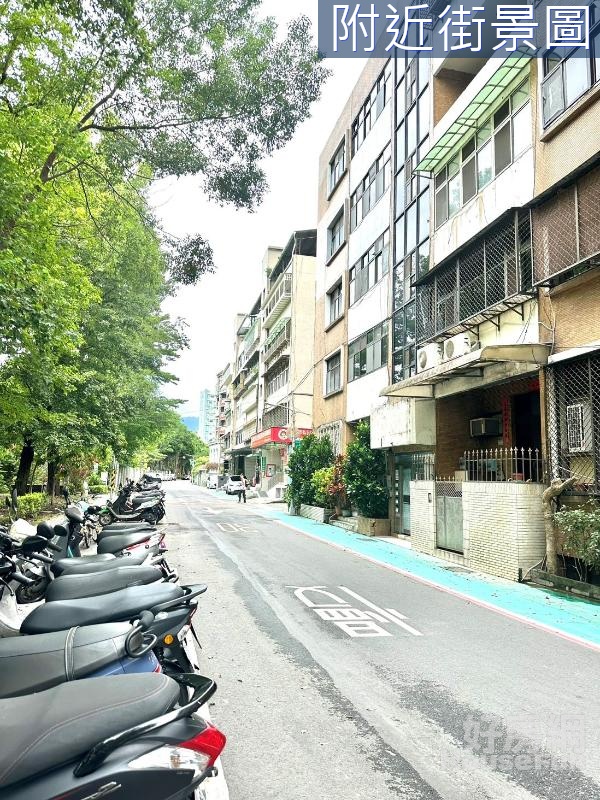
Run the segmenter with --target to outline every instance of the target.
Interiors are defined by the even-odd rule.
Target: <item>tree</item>
[[[372,518],[387,518],[389,514],[389,493],[387,487],[387,480],[385,458],[381,450],[372,450],[370,444],[370,427],[368,422],[364,421],[358,424],[355,431],[355,438],[348,446],[343,469],[344,480],[348,496],[353,504],[362,516]]]
[[[288,465],[290,483],[288,491],[291,503],[296,509],[302,504],[313,505],[316,501],[316,490],[312,480],[313,474],[317,471],[333,465],[334,458],[331,443],[328,437],[318,437],[314,434],[310,434],[299,441],[290,455]]]
[[[546,564],[548,572],[552,574],[558,574],[559,569],[558,565],[557,548],[557,531],[554,517],[554,513],[556,501],[560,495],[573,486],[576,482],[576,477],[572,477],[564,481],[557,479],[552,480],[550,486],[543,492],[542,499],[546,544]]]

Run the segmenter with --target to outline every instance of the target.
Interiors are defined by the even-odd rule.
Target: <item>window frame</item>
[[[353,306],[387,275],[390,269],[390,229],[387,228],[349,270],[349,307]],[[367,275],[363,285],[356,281],[362,281],[362,275]],[[356,294],[358,285],[361,285],[362,290],[360,294]]]
[[[529,118],[531,123],[531,97],[529,91],[529,76],[510,92],[510,94],[479,126],[473,135],[433,178],[434,195],[433,210],[435,231],[450,220],[507,169],[529,148],[523,149],[515,154],[514,139],[515,120],[529,105]],[[496,143],[508,128],[507,139],[510,155],[508,162],[496,170],[497,158]],[[465,182],[464,176],[467,169],[474,169],[475,193],[467,197],[464,191]],[[451,210],[451,189],[454,182],[458,182],[459,194],[458,205]],[[489,162],[491,171],[489,179],[483,181],[482,172],[485,157]],[[497,120],[495,118],[508,103],[508,113]],[[525,87],[525,92],[517,102],[517,98]],[[530,148],[533,144],[530,136]]]
[[[342,180],[347,171],[346,158],[346,137],[344,136],[335,151],[329,162],[328,169],[328,198],[332,195]],[[338,157],[341,153],[341,171],[337,172],[340,161]]]
[[[343,362],[342,357],[342,349],[340,348],[328,355],[324,360],[324,391],[323,396],[326,398],[343,391],[343,383],[342,366]],[[333,359],[337,359],[337,365],[338,383],[337,387],[329,388],[329,378],[331,374],[335,374],[334,371],[329,369],[329,364],[335,360]]]
[[[329,225],[327,229],[327,263],[333,260],[346,242],[345,219],[345,207],[343,204],[342,206]],[[341,220],[341,232],[342,238],[338,245],[333,250],[334,238],[334,230]]]
[[[391,98],[391,94],[394,89],[392,77],[392,60],[390,59],[374,83],[367,98],[352,122],[350,129],[351,146],[350,151],[350,159],[354,157],[367,137],[374,124],[385,108]],[[383,91],[383,101],[378,110],[378,101]]]
[[[365,176],[359,183],[350,198],[350,233],[356,230],[365,218],[373,209],[391,186],[391,142],[388,142],[384,149],[371,165]],[[358,219],[358,211],[360,207],[360,219]]]
[[[327,292],[327,307],[326,330],[344,317],[345,309],[343,279],[341,276],[331,287]],[[336,303],[339,304],[339,310],[336,316],[332,316],[332,311],[334,300],[334,294],[336,297]]]
[[[389,329],[388,320],[385,320],[366,331],[348,343],[347,366],[347,383],[352,382],[380,369],[388,366],[389,350]],[[379,355],[377,361],[375,357],[377,344],[379,347]],[[358,362],[359,374],[356,374],[356,366]]]

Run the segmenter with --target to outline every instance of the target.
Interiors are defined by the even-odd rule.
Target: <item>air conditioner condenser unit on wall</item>
[[[496,437],[502,435],[502,422],[501,418],[496,416],[497,417],[489,417],[475,418],[470,420],[470,434],[472,438],[485,437]]]
[[[437,343],[431,343],[417,350],[417,371],[422,371],[427,370],[439,365],[443,359],[443,348],[441,344]]]
[[[467,354],[480,347],[480,343],[474,335],[467,333],[462,333],[445,341],[443,347],[443,360],[450,360]]]

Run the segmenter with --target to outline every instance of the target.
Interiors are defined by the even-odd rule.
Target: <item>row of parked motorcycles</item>
[[[207,720],[206,704],[216,691],[216,682],[201,675],[192,637],[197,640],[192,620],[206,585],[179,585],[176,571],[168,565],[165,532],[143,520],[100,522],[101,506],[68,504],[62,524],[41,523],[35,528],[17,524],[0,529],[0,799],[6,800],[88,800],[138,798],[150,800],[206,800],[217,777],[226,737]],[[127,485],[126,493],[131,505],[164,500],[159,480],[145,474],[137,486]],[[81,554],[85,532],[97,542],[96,554]]]

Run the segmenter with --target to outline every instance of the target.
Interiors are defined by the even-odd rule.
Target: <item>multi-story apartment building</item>
[[[255,480],[261,490],[274,497],[281,496],[285,484],[284,475],[289,448],[295,440],[312,431],[313,380],[314,372],[314,295],[316,239],[316,229],[295,231],[286,246],[280,251],[275,264],[268,264],[274,249],[267,250],[265,276],[262,294],[262,334],[260,350],[259,417],[259,429],[250,442],[256,457]]]
[[[252,436],[257,432],[258,411],[259,367],[261,327],[261,296],[259,296],[247,314],[237,315],[231,390],[233,407],[230,473],[238,474],[243,473],[250,479],[255,475],[257,465],[256,458],[250,445]]]
[[[204,442],[209,443],[214,439],[216,427],[216,398],[215,394],[207,389],[204,389],[200,395],[200,401],[198,419],[198,435]]]
[[[367,65],[345,106],[320,156],[319,174],[315,336],[315,397],[313,407],[313,420],[316,432],[330,437],[335,453],[343,452],[352,434],[352,424],[369,415],[381,389],[388,385],[389,323],[391,304],[391,208],[393,90],[392,61],[373,58]]]
[[[222,475],[229,471],[229,463],[225,455],[231,449],[232,419],[231,392],[231,366],[229,362],[217,375],[215,394],[216,400],[216,422],[215,435],[209,446],[209,462],[215,467],[218,474]]]

